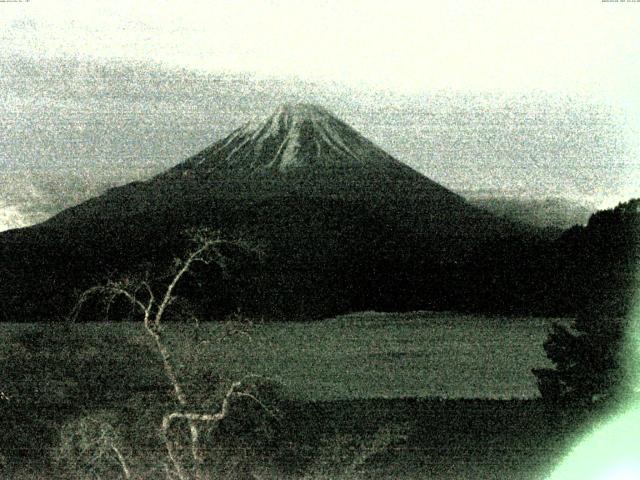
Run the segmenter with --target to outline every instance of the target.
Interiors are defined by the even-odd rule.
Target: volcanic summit
[[[445,304],[446,297],[438,294],[456,274],[451,271],[478,243],[502,235],[513,226],[467,203],[464,199],[392,157],[323,108],[309,104],[283,105],[262,123],[246,125],[174,167],[146,181],[126,184],[64,211],[44,223],[0,235],[0,252],[14,259],[4,273],[12,281],[6,282],[2,295],[9,317],[28,304],[49,314],[65,305],[63,300],[54,305],[47,304],[48,293],[58,299],[109,272],[119,272],[141,264],[164,264],[184,249],[183,232],[193,227],[211,227],[230,237],[241,235],[265,246],[267,260],[252,291],[261,293],[243,297],[244,307],[268,313],[292,308],[302,314],[323,315],[347,310],[383,307],[397,309],[431,306],[436,295]],[[28,298],[30,292],[40,292],[37,299]],[[255,272],[246,275],[257,279]]]
[[[388,166],[403,167],[403,165],[325,109],[315,105],[302,103],[300,104],[286,104],[280,107],[268,118],[260,124],[249,123],[233,132],[227,137],[183,164],[185,170],[194,170],[216,168],[229,172],[251,174],[260,174],[268,171],[288,172],[296,169],[307,168],[379,167]]]

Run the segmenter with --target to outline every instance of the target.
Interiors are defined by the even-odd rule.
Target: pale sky
[[[485,152],[486,162],[475,166],[488,180],[478,188],[489,186],[492,170],[508,161],[521,144],[538,148],[547,136],[553,143],[543,162],[558,163],[539,184],[546,190],[554,175],[573,185],[578,195],[589,195],[592,189],[603,207],[640,194],[640,2],[604,2],[600,0],[479,0],[475,1],[301,0],[203,0],[145,1],[33,0],[21,3],[0,3],[0,67],[12,69],[12,58],[55,66],[59,59],[95,63],[118,61],[155,76],[156,68],[183,69],[206,74],[249,73],[255,78],[286,78],[336,82],[342,86],[335,91],[388,92],[395,98],[406,98],[403,124],[382,123],[380,115],[364,115],[356,104],[344,108],[345,119],[411,165],[448,186],[464,184],[464,175],[457,175],[455,169],[466,170],[475,156],[483,156],[482,148],[491,149],[491,129],[458,132],[460,139],[451,137],[456,120],[446,104],[438,115],[449,120],[447,147],[452,161],[458,144],[465,165],[442,166],[417,139],[413,151],[406,138],[423,136],[430,105],[425,96],[444,91],[449,95],[476,95],[488,93],[495,98],[546,95],[533,109],[544,115],[550,98],[563,99],[548,123],[500,140],[514,148]],[[69,82],[49,71],[38,85],[24,86],[30,79],[18,74],[11,80],[0,81],[0,114],[15,116],[1,163],[24,163],[19,151],[28,151],[30,160],[56,155],[71,141],[64,136],[84,131],[81,156],[94,149],[86,139],[104,135],[110,104],[127,109],[127,97],[113,84],[88,86],[90,102],[81,94],[75,99],[61,98],[55,82]],[[215,139],[193,133],[203,131],[217,104],[157,97],[150,101],[156,113],[153,125],[162,127],[163,136],[110,127],[109,151],[145,152],[130,146],[137,141],[176,143],[175,151],[167,148],[167,157],[190,153]],[[535,172],[520,169],[505,176],[504,182],[532,189],[532,174],[545,175],[545,166],[539,163]],[[187,117],[186,107],[203,118],[182,130],[169,124],[177,104],[184,105],[175,120]],[[481,125],[485,106],[473,104],[464,112]],[[574,179],[568,172],[583,168],[579,160],[594,151],[594,161]],[[423,109],[413,124],[406,115],[414,103]],[[514,102],[501,100],[488,110],[487,118],[495,118],[495,110]],[[437,131],[432,128],[427,145],[437,150]],[[507,132],[508,122],[500,112],[496,125]],[[228,128],[235,127],[245,118],[228,116]],[[33,134],[35,126],[44,130],[41,145]],[[526,122],[537,122],[536,112],[526,110]],[[272,107],[269,102],[255,108],[261,113]],[[570,145],[563,150],[559,136],[567,137]],[[64,126],[73,115],[78,127]],[[327,106],[340,110],[342,104],[337,100]],[[130,76],[124,82],[129,89],[136,81]],[[617,165],[606,168],[607,154]],[[502,155],[500,162],[492,166],[490,158]],[[41,117],[48,106],[55,115]],[[578,98],[576,111],[571,110],[572,98]],[[576,130],[571,133],[571,119],[575,114]],[[118,131],[123,132],[122,146],[118,147]],[[99,98],[99,88],[112,89]],[[259,94],[257,86],[253,88],[249,99]],[[471,138],[472,148],[459,143]],[[135,104],[142,113],[148,106]],[[527,103],[514,103],[526,109]]]
[[[268,75],[293,75],[368,84],[410,91],[423,91],[435,88],[451,88],[461,90],[517,90],[590,91],[614,95],[630,92],[640,79],[640,5],[632,3],[607,3],[600,0],[474,1],[351,0],[175,1],[138,1],[36,0],[26,3],[2,4],[0,11],[3,50],[37,56],[75,55],[142,60],[152,59],[168,65],[216,71],[248,71]]]

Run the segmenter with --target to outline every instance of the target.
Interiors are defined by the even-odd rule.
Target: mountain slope
[[[171,169],[148,180],[111,189],[100,196],[66,210],[40,225],[0,235],[0,253],[13,261],[5,263],[3,276],[9,279],[0,291],[7,319],[60,314],[70,307],[70,292],[143,263],[165,266],[185,248],[182,231],[196,225],[221,229],[226,236],[243,235],[265,246],[268,258],[259,271],[245,271],[238,275],[252,278],[248,285],[220,293],[218,273],[211,271],[211,290],[220,294],[216,312],[237,306],[273,316],[283,312],[315,317],[355,309],[450,308],[461,302],[455,297],[466,277],[459,269],[482,244],[523,232],[515,225],[472,206],[460,197],[396,160],[322,108],[306,104],[283,106],[263,123],[246,126]],[[200,300],[210,294],[201,291]]]
[[[314,105],[301,104],[282,106],[263,123],[245,125],[213,145],[169,170],[145,182],[136,182],[109,191],[104,195],[61,213],[50,220],[48,225],[63,225],[67,222],[91,216],[114,217],[157,213],[168,210],[177,211],[188,217],[206,210],[232,207],[237,202],[255,201],[276,196],[298,195],[305,198],[316,197],[362,203],[379,216],[421,235],[482,237],[515,228],[515,223],[500,220],[481,209],[471,206],[460,196],[446,189],[392,157],[325,110]]]

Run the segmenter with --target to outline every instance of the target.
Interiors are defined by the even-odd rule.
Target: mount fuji
[[[248,203],[286,197],[293,197],[319,200],[356,202],[376,216],[410,229],[414,234],[463,238],[482,238],[516,226],[500,220],[481,209],[472,206],[460,196],[450,191],[394,158],[323,108],[308,104],[281,105],[265,122],[244,125],[226,137],[169,170],[145,182],[136,182],[108,191],[103,195],[61,213],[45,223],[56,226],[83,221],[88,217],[119,218],[125,216],[177,212],[196,221],[209,210],[223,206],[236,208]]]
[[[219,312],[238,307],[268,315],[322,316],[348,310],[369,309],[446,308],[454,306],[461,284],[468,281],[460,270],[483,245],[523,233],[522,227],[486,212],[392,157],[325,109],[309,104],[283,105],[262,123],[244,125],[204,150],[149,180],[112,188],[101,195],[62,212],[41,224],[0,234],[0,253],[13,261],[5,263],[3,274],[7,279],[0,292],[8,319],[61,314],[69,305],[71,290],[85,287],[108,274],[125,271],[138,264],[165,264],[183,249],[182,232],[192,226],[206,226],[222,230],[222,235],[242,236],[265,246],[266,263],[257,270],[245,269],[240,276],[249,283],[221,290],[210,311]]]

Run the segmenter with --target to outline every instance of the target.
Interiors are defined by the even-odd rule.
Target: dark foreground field
[[[437,400],[398,399],[306,404],[296,404],[291,417],[294,423],[291,428],[298,432],[297,440],[310,458],[303,466],[303,471],[326,478],[341,478],[340,473],[347,471],[360,478],[457,479],[538,479],[546,476],[559,456],[573,440],[574,435],[589,416],[589,412],[571,413],[539,401]],[[313,455],[318,452],[327,452],[327,444],[338,448],[339,455],[325,455],[319,459]],[[326,459],[335,456],[341,458],[346,454],[343,464],[325,465]],[[387,447],[375,452],[385,439],[389,441]],[[317,431],[309,435],[308,425],[315,425]],[[364,461],[359,466],[358,459],[362,457]]]
[[[233,404],[233,414],[216,428],[203,429],[206,464],[212,478],[241,479],[249,471],[261,478],[543,479],[581,429],[587,414],[570,414],[532,397],[535,385],[528,369],[547,365],[541,346],[549,321],[542,319],[506,319],[420,313],[406,314],[360,314],[309,324],[259,324],[251,328],[251,337],[239,333],[220,339],[224,325],[169,325],[167,333],[179,374],[195,410],[210,412],[218,410],[221,394],[232,380],[254,372],[269,378],[268,388],[254,392],[274,408],[269,414],[252,402]],[[137,323],[114,324],[34,325],[2,325],[0,355],[1,392],[0,442],[3,478],[123,478],[117,468],[92,476],[69,472],[69,449],[64,450],[64,432],[72,432],[80,418],[97,418],[113,427],[136,479],[164,478],[165,450],[158,431],[163,415],[177,408],[151,342]],[[467,395],[485,399],[455,399]]]
[[[212,478],[235,479],[250,471],[259,479],[325,479],[353,478],[364,479],[544,479],[586,423],[590,414],[585,411],[579,414],[567,412],[539,401],[438,400],[396,399],[388,400],[315,402],[289,402],[281,408],[282,415],[268,443],[248,441],[240,446],[221,445],[210,449],[208,468]],[[154,478],[162,473],[153,460],[162,459],[165,452],[159,442],[147,441],[129,449],[132,465],[140,478]],[[5,478],[60,478],[58,472],[41,459],[32,458],[7,470]],[[133,439],[136,434],[129,429],[138,419],[126,419],[127,412],[120,412],[113,417],[122,416],[124,438]]]

